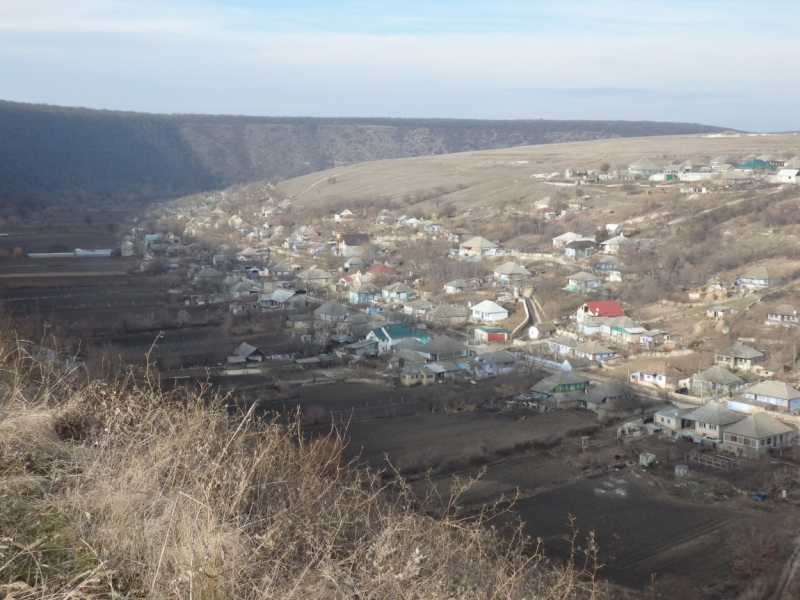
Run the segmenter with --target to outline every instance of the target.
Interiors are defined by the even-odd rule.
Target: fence
[[[686,454],[686,459],[698,463],[718,469],[725,470],[730,470],[737,465],[735,462],[729,459],[720,456],[708,454],[704,454],[697,452],[690,452]]]

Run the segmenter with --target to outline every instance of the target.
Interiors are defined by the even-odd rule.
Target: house
[[[621,251],[635,247],[636,243],[623,235],[619,235],[600,243],[601,249],[605,254],[616,255]]]
[[[400,383],[405,386],[422,385],[430,385],[435,383],[435,375],[425,362],[414,362],[401,367],[398,373]]]
[[[476,236],[466,241],[459,244],[459,254],[462,256],[481,256],[493,253],[500,247],[498,245],[480,236]]]
[[[729,307],[720,305],[716,305],[711,307],[706,310],[706,317],[718,319],[730,314],[734,314],[732,309]]]
[[[742,387],[745,383],[742,379],[731,373],[719,365],[714,365],[696,374],[689,379],[689,389],[692,394],[704,396],[712,396],[724,393],[729,394],[734,390]]]
[[[677,387],[681,376],[681,372],[671,366],[667,363],[662,361],[654,364],[646,368],[638,370],[630,375],[631,382],[643,385],[661,388],[662,389],[673,389]]]
[[[382,222],[386,220],[391,219],[393,216],[393,212],[387,209],[383,209],[377,213],[376,216],[376,220]]]
[[[735,284],[746,289],[763,289],[781,282],[781,276],[771,272],[766,267],[752,267],[746,271],[736,279]]]
[[[507,319],[509,315],[507,309],[490,300],[483,300],[483,301],[471,307],[470,311],[471,317],[486,321],[501,321]]]
[[[297,276],[302,282],[306,286],[313,289],[324,287],[333,282],[333,276],[331,272],[326,270],[313,267],[306,270],[298,272]]]
[[[467,288],[467,284],[463,279],[458,279],[449,282],[444,285],[444,289],[445,293],[452,294],[463,292]]]
[[[304,297],[298,294],[293,290],[277,289],[268,294],[261,294],[259,297],[259,302],[262,308],[297,308],[305,306],[306,302]]]
[[[589,387],[590,382],[589,378],[575,371],[562,371],[543,379],[531,387],[531,395],[540,400],[546,400],[556,394],[578,391],[581,392]],[[578,396],[574,401],[574,405],[578,405],[580,401]]]
[[[430,336],[426,330],[415,327],[406,326],[401,323],[395,323],[378,327],[370,331],[365,338],[368,340],[376,340],[379,342],[378,349],[379,354],[384,354],[388,352],[392,349],[393,345],[407,338],[413,338],[424,344],[430,343]]]
[[[550,210],[552,203],[553,203],[551,197],[548,196],[534,203],[534,209],[537,211],[546,210]]]
[[[772,380],[764,380],[746,389],[744,393],[745,398],[774,406],[780,410],[787,411],[794,411],[800,408],[800,391],[786,383]]]
[[[369,235],[364,233],[353,233],[349,234],[342,234],[337,239],[337,246],[339,254],[343,256],[352,256],[357,253],[358,253],[361,248],[369,246],[371,242]]]
[[[663,170],[658,165],[651,160],[646,158],[643,158],[636,161],[630,165],[628,171],[630,175],[648,177],[651,175],[661,172]]]
[[[786,327],[797,326],[798,322],[797,312],[792,305],[783,304],[767,311],[765,322],[765,325],[778,325]]]
[[[778,171],[777,175],[777,179],[778,183],[787,183],[796,184],[800,182],[800,169],[791,168],[793,169],[782,169]]]
[[[466,322],[469,316],[469,308],[462,305],[443,305],[438,306],[426,314],[426,321],[442,326],[462,324]]]
[[[737,455],[744,455],[752,457],[764,454],[770,451],[790,446],[797,433],[795,428],[764,413],[756,413],[723,428],[723,449],[732,452]]]
[[[625,313],[617,301],[612,300],[608,301],[587,301],[576,311],[576,318],[579,323],[587,318],[598,317],[618,317],[625,316]]]
[[[498,281],[507,284],[516,281],[530,278],[531,274],[527,269],[513,262],[507,262],[493,270],[494,276]]]
[[[508,329],[500,327],[479,326],[475,328],[474,334],[475,340],[486,343],[493,342],[503,342],[508,341],[509,332]]]
[[[403,313],[410,316],[423,317],[430,311],[437,307],[433,302],[425,299],[419,299],[406,303],[403,308]]]
[[[723,429],[732,424],[744,420],[745,416],[732,411],[723,404],[719,404],[715,402],[710,402],[685,414],[683,418],[694,423],[693,429],[698,436],[716,439],[721,439]]]
[[[530,339],[536,340],[541,339],[546,339],[556,334],[557,330],[555,325],[551,323],[538,323],[531,326],[528,331]]]
[[[671,407],[657,411],[654,415],[654,424],[672,431],[679,431],[686,428],[690,422],[684,417],[694,409],[683,409],[675,407]]]
[[[584,178],[588,177],[588,170],[585,168],[567,168],[565,172],[565,179],[580,178]]]
[[[632,396],[631,390],[625,382],[615,379],[610,379],[592,388],[588,389],[583,397],[581,406],[590,410],[597,411],[599,406],[620,398],[624,398]]]
[[[366,261],[361,257],[357,255],[349,257],[344,263],[343,267],[346,272],[353,269],[363,269],[366,265]]]
[[[396,273],[396,270],[390,267],[383,263],[378,263],[380,264],[375,265],[367,270],[366,273],[373,276],[390,276]]]
[[[567,232],[552,239],[552,243],[554,248],[563,248],[569,243],[582,240],[587,241],[594,241],[594,240],[585,236],[572,232]]]
[[[326,322],[343,322],[350,313],[347,308],[338,301],[334,299],[327,302],[314,310],[314,315],[316,319]]]
[[[393,302],[406,300],[416,295],[416,291],[412,288],[403,283],[398,282],[383,288],[381,293],[384,301]]]
[[[349,298],[350,302],[355,304],[360,303],[376,301],[382,298],[381,288],[371,283],[362,283],[349,291]]]
[[[582,258],[590,257],[597,249],[596,241],[584,239],[585,240],[578,240],[567,243],[564,247],[564,252],[565,256],[576,260]]]
[[[516,363],[516,356],[510,352],[503,350],[488,352],[479,355],[473,359],[473,366],[474,370],[486,375],[495,374],[505,374],[511,371],[514,367]]]
[[[548,347],[550,351],[561,355],[572,356],[574,349],[580,345],[580,343],[577,339],[565,336],[561,336],[559,337],[551,338],[548,342]]]
[[[569,276],[568,279],[567,289],[574,291],[580,291],[585,292],[600,285],[601,281],[600,277],[594,275],[586,272],[582,271]]]
[[[737,341],[727,348],[715,355],[715,363],[732,369],[738,369],[750,371],[754,365],[764,362],[765,358],[763,353],[741,342]]]
[[[263,362],[266,356],[264,352],[249,344],[243,342],[234,350],[233,355],[227,357],[227,362],[233,364],[239,364],[251,362]]]
[[[598,342],[594,341],[587,341],[575,347],[573,351],[575,356],[598,362],[610,358],[614,356],[614,352],[610,349],[603,346]]]
[[[379,344],[377,340],[363,340],[344,345],[344,352],[350,356],[378,356],[378,346]]]
[[[422,348],[415,350],[420,354],[429,360],[433,362],[456,359],[463,357],[468,357],[470,353],[468,346],[454,340],[446,335],[441,335],[428,343]]]
[[[203,283],[208,282],[217,284],[221,283],[223,277],[222,273],[212,267],[205,266],[194,275],[194,280],[199,283]]]
[[[351,211],[346,208],[338,213],[334,213],[334,221],[336,222],[349,221],[355,219],[355,214]]]

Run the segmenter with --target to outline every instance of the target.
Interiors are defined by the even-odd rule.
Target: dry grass
[[[251,412],[233,414],[223,398],[203,392],[192,395],[163,394],[146,372],[106,383],[96,379],[65,378],[26,356],[14,342],[1,351],[0,459],[0,598],[355,598],[488,598],[601,598],[603,593],[597,579],[596,548],[590,535],[582,546],[575,535],[573,560],[564,566],[553,565],[516,529],[501,533],[488,523],[504,509],[489,510],[468,519],[456,510],[461,487],[440,501],[441,513],[435,518],[419,510],[420,503],[402,482],[388,495],[375,474],[340,465],[338,439],[305,442],[297,427],[262,421]]]

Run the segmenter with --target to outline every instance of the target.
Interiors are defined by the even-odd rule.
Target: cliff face
[[[388,158],[397,158],[524,145],[609,138],[713,132],[723,129],[695,124],[615,121],[492,121],[424,119],[360,119],[286,118],[186,115],[155,115],[0,102],[0,209],[23,214],[51,204],[75,202],[84,203],[131,202],[165,198],[228,185],[273,178],[287,178],[342,165]]]

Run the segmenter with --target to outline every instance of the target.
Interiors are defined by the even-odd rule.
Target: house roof
[[[419,330],[415,327],[406,326],[401,323],[395,323],[391,324],[387,324],[372,330],[372,332],[377,338],[381,340],[407,338],[411,337],[416,338],[428,338],[429,336],[425,330]]]
[[[377,294],[381,291],[379,287],[369,282],[362,282],[353,290],[360,294]]]
[[[375,265],[367,270],[367,273],[378,275],[381,274],[387,274],[396,273],[395,269],[384,264],[380,262],[380,264]]]
[[[479,312],[492,314],[503,313],[508,313],[508,311],[504,308],[498,304],[490,300],[483,300],[483,301],[471,307],[472,312]]]
[[[312,267],[309,269],[300,273],[298,273],[298,277],[303,280],[330,279],[334,277],[329,271]]]
[[[415,290],[403,283],[398,282],[389,285],[383,288],[383,291],[392,293],[413,293]]]
[[[234,351],[235,356],[243,357],[247,357],[256,352],[260,352],[257,348],[243,341]]]
[[[772,280],[779,279],[779,276],[774,273],[770,272],[766,267],[752,267],[744,272],[739,278],[748,279],[765,280],[767,281]]]
[[[468,346],[454,340],[446,335],[442,335],[430,341],[425,347],[424,352],[431,354],[439,354],[468,351]]]
[[[636,243],[623,235],[619,235],[600,243],[600,246],[631,245]]]
[[[689,413],[694,409],[685,409],[674,407],[668,407],[670,408],[665,408],[656,412],[655,415],[660,416],[666,417],[672,419],[676,419],[684,417],[684,416]]]
[[[565,346],[570,348],[574,348],[581,344],[580,342],[574,338],[566,336],[560,336],[552,339],[548,342],[556,345]]]
[[[314,310],[314,315],[329,316],[333,317],[340,316],[344,316],[349,314],[348,309],[337,300],[334,299],[327,302]]]
[[[625,316],[625,313],[617,301],[610,300],[608,301],[588,301],[584,303],[583,307],[587,308],[589,313],[596,317],[614,317]]]
[[[512,353],[505,350],[500,350],[482,353],[475,360],[486,363],[503,363],[516,362],[516,356]]]
[[[732,411],[722,404],[711,402],[688,413],[683,417],[689,420],[706,423],[719,426],[722,426],[741,421],[745,416]]]
[[[587,391],[584,398],[586,402],[600,403],[605,400],[632,395],[630,387],[623,381],[616,379],[610,379]]]
[[[761,159],[756,158],[737,167],[734,169],[741,170],[752,170],[756,169],[771,170],[776,170],[776,167],[770,163]]]
[[[796,316],[797,312],[795,308],[791,305],[785,304],[777,306],[773,309],[767,311],[767,314],[779,315],[784,316]]]
[[[600,281],[601,278],[592,274],[582,271],[569,276],[567,280],[574,281]]]
[[[498,248],[498,245],[480,236],[476,236],[460,244],[460,247],[465,248],[493,249]]]
[[[730,385],[743,383],[743,380],[717,364],[700,372],[693,376],[693,379],[709,383],[723,385]]]
[[[553,237],[553,241],[565,242],[566,243],[578,240],[586,239],[585,237],[577,233],[571,232],[567,232],[554,238]]]
[[[643,158],[633,162],[630,166],[631,170],[659,170],[658,165],[651,160],[647,158]]]
[[[746,393],[755,395],[766,396],[773,398],[788,400],[800,398],[800,391],[786,383],[772,380],[764,380],[748,388]]]
[[[444,287],[463,288],[467,287],[467,283],[462,279],[457,279],[446,283]]]
[[[756,413],[740,421],[725,428],[726,433],[744,436],[757,439],[761,439],[795,431],[794,428],[764,413]]]
[[[666,376],[680,376],[681,372],[675,368],[670,366],[665,361],[660,361],[646,368],[640,369],[639,372],[643,373]]]
[[[580,249],[593,248],[597,246],[596,242],[592,240],[586,239],[581,239],[567,243],[565,247],[571,249]]]
[[[275,302],[281,303],[285,302],[294,296],[295,296],[295,291],[280,288],[273,291],[272,293],[265,295],[266,299]]]
[[[508,329],[503,327],[499,327],[483,326],[484,325],[476,327],[476,330],[480,330],[487,333],[509,333]]]
[[[392,345],[393,350],[405,350],[414,351],[422,349],[431,343],[429,341],[428,344],[422,342],[418,339],[414,337],[406,337],[399,342]]]
[[[195,274],[195,278],[209,279],[213,278],[222,277],[222,273],[211,267],[205,267]]]
[[[615,354],[612,350],[604,346],[596,341],[588,341],[575,347],[575,351],[594,355],[601,354]]]
[[[763,357],[763,353],[739,341],[737,341],[724,350],[718,353],[719,356],[730,357],[746,360]]]
[[[507,262],[495,269],[494,272],[495,274],[506,275],[531,275],[531,273],[525,268],[513,262]]]
[[[589,384],[590,380],[589,378],[575,371],[562,371],[543,379],[532,386],[530,391],[547,394],[551,393],[558,387],[562,385],[567,385],[583,383]]]

